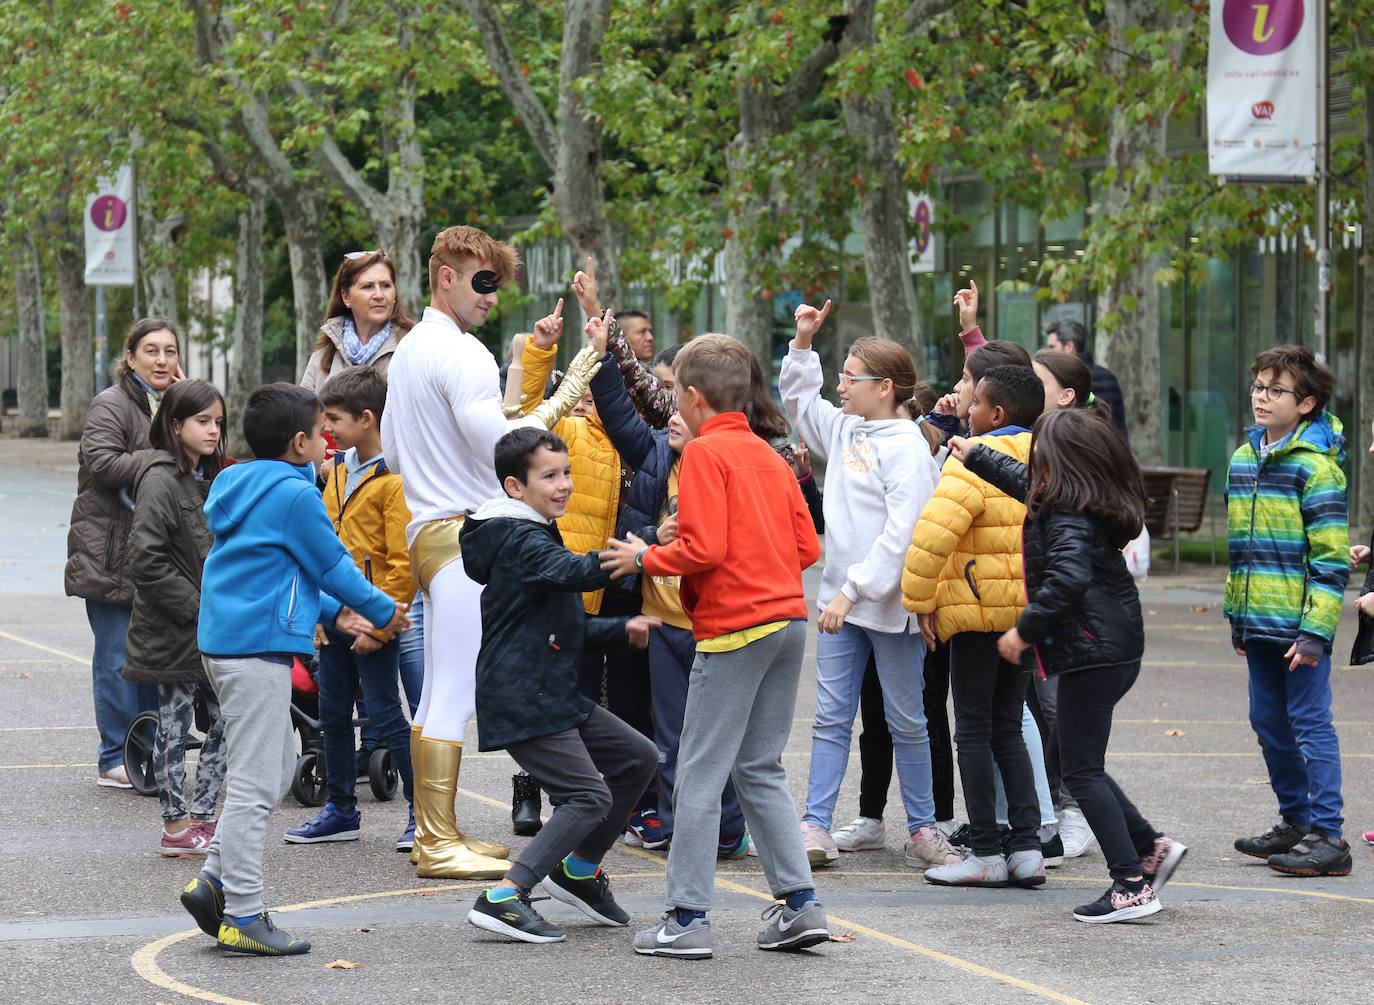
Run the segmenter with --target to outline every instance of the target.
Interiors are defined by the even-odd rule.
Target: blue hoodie
[[[309,466],[298,466],[276,460],[256,460],[228,467],[216,477],[205,505],[206,519],[215,539],[204,566],[198,633],[199,649],[206,655],[227,657],[266,654],[313,654],[313,629],[317,622],[332,624],[345,604],[379,627],[392,619],[395,601],[366,581],[332,527]]]

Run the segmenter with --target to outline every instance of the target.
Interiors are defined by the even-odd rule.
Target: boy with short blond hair
[[[829,940],[826,916],[816,896],[791,791],[780,758],[791,728],[806,634],[807,607],[800,575],[819,558],[819,542],[792,470],[768,444],[752,432],[743,411],[750,394],[750,358],[747,348],[729,336],[704,335],[687,344],[674,361],[679,411],[695,438],[683,448],[679,480],[678,539],[650,547],[632,533],[603,552],[603,566],[622,576],[637,570],[656,576],[679,575],[682,606],[691,619],[697,650],[688,691],[675,788],[676,826],[667,868],[667,911],[659,925],[634,936],[637,954],[704,959],[712,954],[709,911],[715,871],[722,787],[731,775],[760,852],[776,903],[757,939],[760,950],[797,950]]]

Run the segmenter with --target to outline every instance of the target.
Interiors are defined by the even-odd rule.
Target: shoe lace
[[[761,919],[765,921],[771,921],[778,917],[786,907],[784,902],[779,901],[774,903],[764,910],[761,915]]]

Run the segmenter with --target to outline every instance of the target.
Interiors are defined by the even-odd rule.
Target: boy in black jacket
[[[643,649],[655,617],[586,618],[580,594],[610,584],[595,552],[577,556],[565,548],[554,520],[563,515],[573,487],[567,449],[561,438],[545,430],[522,428],[506,433],[495,446],[495,468],[508,497],[486,503],[465,521],[459,538],[467,574],[482,585],[482,640],[476,668],[476,704],[481,750],[504,749],[558,804],[558,811],[527,846],[498,885],[480,894],[468,915],[469,922],[488,931],[531,943],[563,941],[565,932],[543,919],[530,905],[529,890],[541,879],[548,894],[608,926],[625,926],[630,918],[613,899],[600,861],[615,842],[658,764],[654,742],[577,691],[578,664],[584,643],[606,643],[627,633],[631,644]]]

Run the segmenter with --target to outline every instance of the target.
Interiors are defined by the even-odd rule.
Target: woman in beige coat
[[[316,393],[330,376],[354,365],[372,365],[384,376],[392,353],[401,337],[415,324],[397,297],[395,264],[383,251],[347,253],[334,279],[327,312],[300,384]]]

